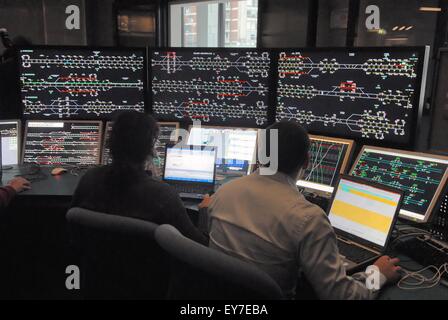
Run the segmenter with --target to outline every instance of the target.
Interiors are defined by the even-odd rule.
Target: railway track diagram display
[[[438,156],[405,151],[372,147],[363,147],[363,148],[354,164],[350,174],[362,178],[396,188],[404,191],[405,195],[400,214],[405,217],[420,222],[426,221],[431,213],[445,185],[448,173],[448,157]]]
[[[400,49],[388,51],[384,49],[367,50],[362,49],[299,51],[282,51],[278,53],[278,77],[276,118],[297,121],[305,126],[312,132],[348,137],[354,139],[367,139],[405,145],[410,143],[416,127],[424,56],[423,50],[411,49]]]
[[[353,140],[337,139],[328,137],[310,136],[310,142],[311,142],[309,154],[310,160],[301,180],[297,181],[297,185],[303,187],[320,191],[331,193],[340,173],[342,173],[346,171],[352,148],[353,148]]]
[[[268,121],[268,104],[270,73],[270,52],[236,50],[234,51],[191,51],[187,50],[169,51],[155,51],[151,53],[152,105],[154,115],[161,121],[187,121],[198,120],[207,124],[253,127],[260,127],[266,125]]]
[[[101,145],[102,123],[98,121],[28,121],[26,126],[24,144],[23,159],[23,163],[32,163],[42,165],[69,165],[67,166],[92,165],[99,164]]]
[[[62,48],[45,48],[21,49],[19,54],[20,66],[21,95],[24,108],[24,116],[29,119],[110,119],[116,111],[132,109],[143,112],[145,108],[145,49],[77,49],[60,47]]]

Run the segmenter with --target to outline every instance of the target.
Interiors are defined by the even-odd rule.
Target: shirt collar
[[[279,171],[272,175],[264,175],[262,176],[276,181],[277,181],[281,183],[290,185],[292,188],[297,189],[296,182],[292,177],[286,174]],[[261,176],[260,173],[259,169],[257,169],[256,174],[260,176]]]

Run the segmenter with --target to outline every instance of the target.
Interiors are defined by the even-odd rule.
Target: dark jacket
[[[155,179],[145,171],[131,168],[124,169],[110,165],[102,167],[90,169],[80,180],[72,200],[72,207],[79,207],[95,211],[141,219],[158,224],[169,224],[174,226],[186,237],[203,244],[207,243],[206,237],[195,228],[188,216],[185,208],[177,193],[167,184]]]

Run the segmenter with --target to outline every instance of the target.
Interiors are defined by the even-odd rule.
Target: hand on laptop
[[[198,205],[199,209],[206,208],[208,208],[213,198],[211,197],[213,196],[211,196],[207,194],[208,195],[205,195],[201,203]]]
[[[390,283],[394,283],[399,280],[401,276],[399,272],[401,269],[401,267],[396,265],[401,261],[397,258],[391,258],[388,256],[382,256],[382,257],[375,261],[374,265],[378,267],[381,273],[386,277],[388,282]]]
[[[17,177],[9,181],[7,185],[11,187],[18,193],[23,192],[21,191],[29,190],[31,187],[31,183],[27,180],[22,177]]]

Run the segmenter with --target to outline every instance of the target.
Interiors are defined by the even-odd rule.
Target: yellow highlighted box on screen
[[[349,190],[345,190],[345,191],[356,195],[362,197],[372,200],[387,204],[387,205],[394,206],[394,208],[397,204],[397,202],[392,200],[387,199],[379,196],[377,196],[353,189],[354,188],[346,188]]]
[[[331,210],[331,213],[356,223],[376,230],[385,233],[389,231],[390,224],[392,223],[392,218],[384,216],[373,211],[367,210],[347,203],[336,199],[333,203]]]

